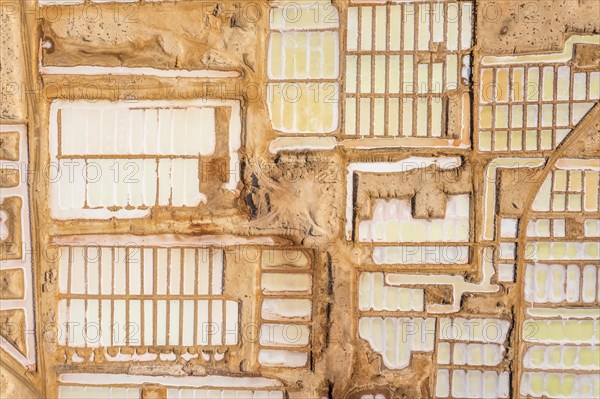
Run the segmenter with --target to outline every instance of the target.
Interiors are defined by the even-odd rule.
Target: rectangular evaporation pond
[[[237,163],[237,151],[241,145],[241,108],[239,102],[203,100],[179,101],[96,102],[55,100],[51,107],[49,130],[51,161],[58,165],[58,175],[71,177],[55,179],[51,182],[51,204],[52,216],[59,219],[88,218],[98,219],[119,218],[138,218],[147,216],[151,208],[156,206],[183,207],[195,207],[208,200],[201,191],[200,162],[222,161],[226,164]],[[234,173],[225,184],[225,188],[234,188],[239,180],[239,175]]]

